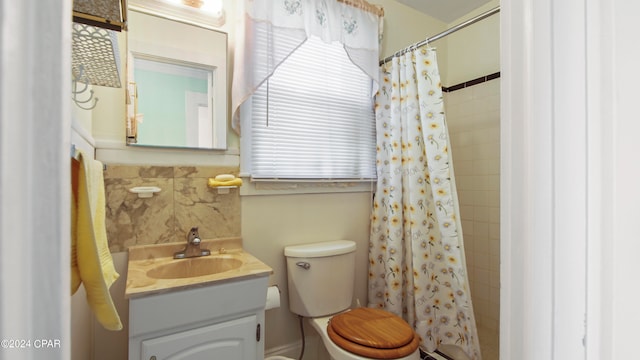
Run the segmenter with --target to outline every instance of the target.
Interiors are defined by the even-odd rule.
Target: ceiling
[[[396,0],[399,2],[411,7],[446,23],[449,23],[461,17],[475,9],[491,1],[492,0]]]

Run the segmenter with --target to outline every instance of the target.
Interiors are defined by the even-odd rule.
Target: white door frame
[[[501,129],[501,314],[500,347],[501,359],[619,359],[637,356],[635,335],[640,312],[637,302],[637,259],[640,248],[636,216],[640,190],[636,176],[640,173],[640,121],[637,115],[639,70],[636,30],[640,4],[623,0],[502,0],[501,7],[502,124]]]
[[[0,1],[0,157],[0,336],[2,343],[0,359],[71,359],[70,329],[70,153],[71,44],[71,0],[26,0],[16,2]]]

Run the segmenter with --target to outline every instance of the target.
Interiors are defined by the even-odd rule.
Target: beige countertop
[[[218,283],[258,276],[269,276],[273,271],[270,267],[243,250],[241,237],[207,240],[203,240],[200,247],[211,251],[211,255],[196,258],[182,259],[173,259],[174,252],[183,250],[187,243],[177,243],[134,246],[129,248],[129,255],[125,298],[137,297],[191,287],[212,285]],[[192,263],[206,263],[210,258],[226,259],[225,261],[234,263],[241,262],[240,266],[227,270],[223,269],[215,273],[189,277],[172,277],[170,273],[171,269],[182,270],[182,263],[186,267],[193,266]],[[152,277],[150,274],[158,273],[158,269],[170,269],[161,272],[165,278]]]

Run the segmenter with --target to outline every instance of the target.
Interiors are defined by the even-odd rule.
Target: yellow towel
[[[108,330],[122,330],[122,324],[109,292],[109,288],[119,276],[115,269],[112,257],[108,247],[105,223],[105,201],[103,171],[102,164],[98,161],[84,156],[81,151],[77,151],[78,162],[72,161],[72,218],[71,222],[72,244],[71,254],[72,258],[71,282],[73,295],[82,281],[87,294],[87,300],[98,321]]]
[[[77,290],[82,282],[77,260],[77,238],[76,234],[77,222],[77,211],[78,185],[80,166],[80,162],[73,159],[71,161],[71,167],[72,171],[71,176],[72,187],[71,196],[71,294],[73,295]]]
[[[225,181],[218,181],[213,178],[209,178],[208,181],[208,186],[213,188],[223,186],[242,186],[242,182],[243,183],[241,178],[236,178],[231,180]]]

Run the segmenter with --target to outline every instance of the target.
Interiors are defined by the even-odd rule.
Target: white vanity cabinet
[[[130,298],[129,321],[129,360],[215,360],[249,360],[262,359],[264,355],[264,312],[268,280],[266,275],[210,285],[200,285],[191,288],[177,289],[162,293]]]

